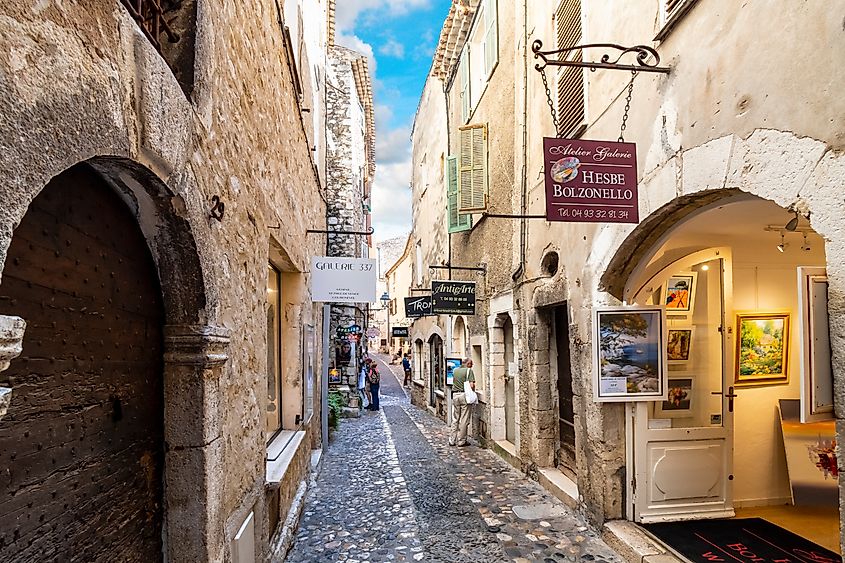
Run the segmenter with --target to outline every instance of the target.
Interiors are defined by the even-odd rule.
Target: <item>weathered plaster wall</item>
[[[324,211],[293,87],[275,5],[227,3],[212,0],[200,4],[197,23],[196,80],[192,98],[187,100],[171,72],[118,2],[94,1],[83,5],[53,2],[0,6],[0,200],[0,262],[28,203],[50,178],[75,163],[95,157],[115,156],[124,159],[103,167],[131,188],[146,178],[134,168],[145,167],[159,178],[173,216],[160,218],[142,201],[137,211],[161,270],[174,257],[155,242],[169,223],[181,222],[195,249],[172,247],[171,253],[187,252],[174,260],[198,260],[201,294],[189,300],[166,300],[168,322],[216,327],[229,335],[228,361],[217,369],[214,387],[198,402],[169,402],[166,416],[193,421],[186,428],[168,424],[168,441],[182,448],[168,455],[169,471],[193,472],[190,482],[168,482],[169,495],[178,495],[180,486],[199,510],[181,526],[201,528],[203,536],[194,542],[171,537],[167,547],[172,560],[226,559],[225,520],[264,485],[264,405],[266,369],[264,299],[271,234],[285,253],[287,271],[306,273],[311,255],[321,252],[322,238],[305,235],[305,228],[322,228]],[[161,280],[165,296],[181,284],[179,263]],[[222,223],[208,218],[213,194],[227,205]],[[302,321],[320,326],[306,292],[302,294]],[[184,435],[196,426],[196,434]]]

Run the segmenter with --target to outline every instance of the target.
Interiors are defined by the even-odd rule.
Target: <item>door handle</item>
[[[728,410],[732,413],[734,409],[734,400],[738,395],[734,393],[734,387],[730,385],[728,394],[724,394],[722,391],[716,392],[711,392],[712,395],[722,395],[728,399]]]

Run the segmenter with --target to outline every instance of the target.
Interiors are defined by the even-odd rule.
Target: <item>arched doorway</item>
[[[0,313],[23,316],[27,323],[22,355],[1,375],[15,391],[8,414],[0,423],[0,466],[10,469],[0,485],[0,547],[18,560],[50,560],[60,556],[84,562],[103,558],[142,562],[162,560],[163,406],[163,304],[155,266],[138,224],[123,201],[94,170],[83,163],[55,177],[33,201],[13,236],[0,283]]]
[[[443,345],[443,339],[438,335],[434,333],[429,340],[429,357],[430,361],[429,366],[429,405],[436,408],[437,404],[437,391],[443,392],[445,387],[445,371]]]
[[[643,523],[738,516],[760,517],[807,538],[828,549],[838,552],[839,536],[838,486],[835,479],[826,479],[821,471],[816,476],[812,495],[803,495],[793,463],[808,464],[807,443],[791,450],[789,428],[809,433],[823,442],[825,431],[835,436],[834,424],[789,419],[810,403],[809,389],[818,389],[825,376],[830,393],[828,417],[832,419],[832,382],[828,336],[826,285],[814,294],[807,293],[808,282],[825,280],[825,242],[804,218],[769,201],[735,192],[731,196],[704,207],[658,234],[624,280],[620,280],[621,298],[635,305],[666,305],[668,401],[631,403],[628,432],[630,517]],[[809,356],[810,340],[827,350],[825,358]]]

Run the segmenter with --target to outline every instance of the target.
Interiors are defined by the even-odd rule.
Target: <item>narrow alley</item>
[[[295,543],[286,560],[290,562],[334,561],[452,561],[457,562],[492,561],[622,561],[588,526],[567,507],[488,450],[473,444],[466,448],[448,447],[447,428],[441,421],[411,405],[399,381],[402,366],[388,366],[384,355],[377,357],[381,374],[381,412],[364,411],[360,419],[344,419],[324,456],[315,486],[309,491]]]

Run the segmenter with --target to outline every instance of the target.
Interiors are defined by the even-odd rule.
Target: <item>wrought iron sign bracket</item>
[[[622,70],[638,72],[653,72],[666,74],[670,73],[670,67],[659,67],[660,57],[656,50],[646,45],[639,45],[628,47],[610,43],[599,43],[579,45],[559,50],[543,51],[541,40],[535,40],[532,45],[532,49],[535,59],[542,61],[535,64],[535,70],[542,71],[547,65],[589,68],[593,71],[597,69],[603,69]],[[583,52],[588,49],[595,49],[616,50],[615,54],[603,53],[599,62],[591,61],[568,60],[568,54],[575,52]],[[625,64],[618,62],[627,54],[635,54],[636,64]],[[557,56],[564,55],[562,59]]]
[[[335,235],[349,235],[368,236],[374,234],[374,230],[375,229],[371,228],[367,231],[349,231],[329,230],[307,229],[306,233],[310,234],[315,233]]]
[[[435,270],[442,269],[449,270],[472,271],[476,271],[481,272],[486,275],[486,267],[482,266],[478,267],[462,267],[446,265],[430,265],[429,268],[431,270]]]
[[[516,219],[547,219],[546,215],[532,214],[497,214],[483,213],[481,217],[488,218],[493,218]]]

